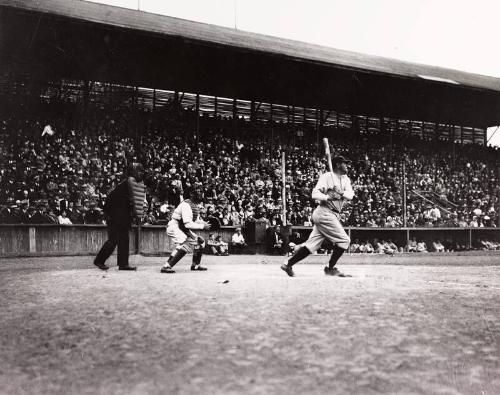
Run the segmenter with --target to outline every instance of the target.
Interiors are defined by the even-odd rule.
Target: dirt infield
[[[374,257],[345,257],[343,270],[355,277],[342,279],[325,277],[319,264],[328,260],[323,256],[310,257],[307,265],[297,265],[297,278],[288,278],[277,265],[284,258],[252,256],[210,257],[204,261],[211,269],[206,273],[191,273],[186,258],[181,262],[175,275],[161,275],[158,270],[164,258],[131,257],[140,267],[137,272],[119,272],[113,267],[107,274],[93,268],[89,257],[2,259],[0,266],[0,394],[113,394],[218,393],[292,394],[315,393],[500,394],[500,256],[428,256]]]

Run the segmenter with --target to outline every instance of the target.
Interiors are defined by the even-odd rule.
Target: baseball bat
[[[323,141],[325,149],[325,153],[327,157],[328,167],[329,171],[331,175],[332,183],[332,185],[336,185],[335,184],[333,173],[333,170],[332,161],[329,143],[328,138],[323,138]]]
[[[333,169],[331,155],[329,143],[328,138],[323,138],[323,141],[325,149],[325,153],[327,157],[328,164],[328,168],[330,172],[333,172]]]

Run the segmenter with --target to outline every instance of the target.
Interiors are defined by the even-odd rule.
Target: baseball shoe
[[[104,263],[100,263],[94,262],[94,265],[101,270],[106,271],[109,269],[109,266],[105,265]]]
[[[162,267],[161,269],[161,273],[175,273],[175,270],[173,268],[169,267]]]
[[[118,270],[129,271],[136,271],[137,269],[137,267],[130,266],[126,265],[128,266],[119,266]]]
[[[209,270],[205,267],[199,266],[199,265],[197,266],[191,266],[191,271],[206,271]]]
[[[287,273],[288,276],[293,277],[295,276],[295,274],[291,266],[286,265],[288,264],[283,264],[280,268]]]
[[[341,272],[336,268],[335,267],[331,269],[329,267],[325,267],[324,270],[325,275],[329,276],[346,277],[353,277],[349,275],[347,275]]]

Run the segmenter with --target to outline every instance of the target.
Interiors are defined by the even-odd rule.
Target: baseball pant
[[[350,239],[340,222],[338,215],[333,212],[329,209],[320,205],[314,211],[312,217],[314,224],[313,229],[307,241],[303,245],[312,253],[318,250],[321,246],[324,240],[326,239],[344,250],[348,249],[350,243]]]
[[[168,223],[167,230],[167,234],[172,240],[176,246],[180,247],[180,246],[188,252],[192,251],[195,247],[201,244],[203,248],[206,243],[200,243],[201,238],[192,231],[188,229],[184,230],[179,227],[179,222],[173,219]]]
[[[100,265],[105,263],[105,262],[113,252],[116,246],[118,247],[117,256],[117,262],[120,267],[128,266],[129,252],[129,231],[130,225],[126,224],[119,224],[117,225],[109,224],[107,229],[108,231],[108,239],[103,245],[95,259],[95,263]]]

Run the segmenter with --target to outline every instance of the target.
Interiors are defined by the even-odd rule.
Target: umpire
[[[127,178],[116,186],[109,194],[104,205],[104,209],[108,230],[108,239],[104,244],[93,262],[100,270],[107,270],[110,268],[104,263],[113,252],[116,246],[118,247],[117,256],[117,263],[120,270],[136,270],[136,267],[130,266],[128,261],[129,255],[129,230],[132,224],[133,219],[141,220],[143,209],[143,205],[145,198],[145,187],[142,181],[144,172],[141,164],[137,163],[131,163],[127,169]]]

